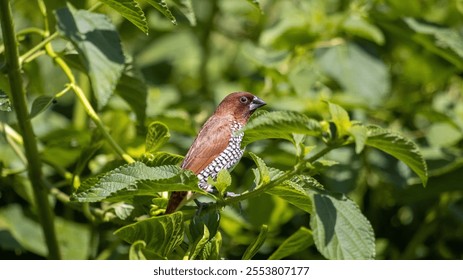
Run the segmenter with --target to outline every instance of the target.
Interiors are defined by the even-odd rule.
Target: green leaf
[[[257,169],[259,173],[258,180],[258,182],[256,182],[257,188],[258,188],[263,185],[265,185],[270,182],[271,178],[270,177],[270,172],[264,161],[252,152],[249,152],[249,154],[257,165]]]
[[[66,168],[77,163],[80,159],[82,150],[69,147],[78,147],[87,146],[91,138],[88,131],[77,130],[71,126],[67,126],[69,127],[53,130],[46,135],[42,136],[40,140],[44,143],[47,143],[43,147],[41,155],[42,159],[46,160],[50,164],[54,164],[55,166],[66,167]]]
[[[92,179],[83,183],[78,192],[71,196],[71,199],[81,202],[97,202],[111,197],[120,199],[127,196],[144,195],[154,195],[158,192],[169,191],[193,191],[201,193],[206,193],[197,186],[197,179],[195,174],[189,171],[186,171],[177,166],[168,165],[153,167],[148,166],[141,162],[135,162],[115,169],[103,175],[96,179]]]
[[[67,8],[63,8],[56,10],[57,29],[59,33],[73,43],[77,50],[85,66],[91,82],[93,91],[97,100],[100,109],[105,106],[115,89],[124,69],[125,58],[123,52],[119,36],[115,27],[105,15],[90,12],[83,10],[77,10],[69,4]]]
[[[347,93],[358,97],[357,100],[368,103],[368,106],[376,106],[381,104],[389,92],[390,86],[390,79],[388,69],[384,63],[377,58],[372,56],[368,53],[356,45],[351,43],[339,45],[333,47],[321,49],[316,52],[316,58],[323,72],[335,80]]]
[[[146,243],[142,240],[137,240],[139,241],[135,241],[130,247],[129,254],[129,259],[132,260],[147,260],[147,259],[144,254],[143,249],[145,249],[146,245]]]
[[[214,238],[210,241],[211,245],[210,254],[208,259],[211,260],[219,260],[220,258],[220,251],[222,243],[222,237],[220,231],[217,231],[217,232]]]
[[[203,224],[202,231],[202,233],[194,243],[192,243],[192,247],[190,250],[189,259],[192,260],[197,259],[203,252],[205,248],[211,237],[211,236],[208,229],[206,225]]]
[[[431,45],[425,40],[417,38],[416,37],[417,41],[423,45],[431,51],[439,55],[455,65],[460,68],[463,67],[463,63],[461,62],[461,58],[463,58],[463,37],[460,32],[454,29],[432,25],[433,24],[422,23],[412,18],[406,18],[405,21],[411,29],[412,29],[416,32],[423,34],[430,35],[434,36],[435,42]],[[443,48],[451,50],[453,52],[449,52],[445,50],[442,50]]]
[[[357,154],[358,154],[362,152],[366,143],[366,141],[368,137],[368,129],[364,126],[358,125],[354,125],[349,129],[349,133],[354,137],[355,143],[355,150]]]
[[[263,244],[267,236],[268,230],[268,226],[266,225],[262,225],[261,228],[260,232],[257,238],[248,247],[242,257],[242,260],[250,260],[259,250]]]
[[[176,18],[173,15],[168,6],[164,0],[144,0],[158,10],[160,12],[175,25],[177,24]]]
[[[247,2],[248,2],[252,5],[262,13],[263,13],[263,11],[258,0],[247,0]]]
[[[184,157],[179,155],[173,154],[166,152],[156,152],[152,154],[150,153],[145,153],[141,159],[141,161],[147,165],[152,167],[156,166],[169,165],[178,165],[182,162]]]
[[[279,138],[286,139],[290,141],[293,141],[292,133],[296,133],[316,136],[321,134],[321,129],[319,123],[315,120],[308,118],[306,115],[295,112],[287,111],[276,111],[272,112],[263,112],[248,122],[244,129],[245,133],[243,141],[243,146],[258,140],[270,138]]]
[[[54,97],[46,96],[38,96],[33,102],[31,108],[30,117],[31,119],[48,109],[54,102],[56,102],[55,98]]]
[[[197,22],[196,17],[191,0],[175,0],[173,1],[180,11],[183,13],[190,23],[191,26],[196,26]]]
[[[162,146],[170,139],[170,135],[168,127],[164,124],[160,122],[153,122],[149,125],[148,130],[148,132],[146,140],[146,148],[145,148],[147,152],[152,153],[156,151]]]
[[[330,115],[331,115],[331,120],[333,121],[337,128],[337,135],[340,137],[347,135],[352,125],[350,118],[346,110],[340,106],[339,105],[328,102]]]
[[[143,11],[139,5],[135,0],[98,0],[104,3],[109,6],[115,10],[125,18],[131,22],[137,27],[144,33],[148,36],[148,25]]]
[[[201,211],[201,213],[194,216],[191,221],[189,228],[192,239],[195,240],[202,237],[204,233],[204,227],[208,228],[208,233],[210,238],[214,237],[218,229],[220,222],[220,217],[221,219],[220,213],[218,209],[206,209],[205,211]]]
[[[344,22],[342,26],[345,31],[349,33],[366,39],[374,42],[379,45],[383,45],[385,40],[384,35],[381,30],[376,26],[372,24],[357,14],[350,15]]]
[[[342,195],[336,195],[328,193],[321,188],[323,188],[314,178],[300,175],[293,178],[289,181],[285,181],[281,186],[274,187],[265,192],[270,194],[277,195],[299,208],[311,214],[311,225],[313,232],[315,243],[318,249],[326,258],[333,259],[370,259],[374,257],[374,234],[370,224],[366,218],[361,213],[356,205],[346,197]]]
[[[131,214],[134,209],[134,206],[123,202],[117,202],[119,203],[114,203],[110,205],[106,211],[110,210],[114,211],[114,213],[119,219],[124,220],[128,218]]]
[[[245,41],[242,45],[243,50],[244,54],[248,57],[248,59],[252,61],[258,65],[270,68],[276,68],[280,64],[288,57],[289,53],[287,50],[272,50],[261,47],[247,41]]]
[[[280,260],[284,258],[305,250],[314,244],[313,236],[312,235],[312,231],[304,227],[298,228],[298,230],[285,240],[269,258],[269,260]]]
[[[281,185],[273,187],[266,191],[266,193],[277,196],[285,200],[304,211],[310,213],[311,209],[312,202],[303,188],[296,184],[290,181],[286,181]]]
[[[370,223],[361,212],[356,204],[344,195],[337,195],[324,191],[313,189],[306,189],[313,201],[313,208],[310,225],[313,231],[313,238],[317,248],[322,255],[328,259],[373,259],[375,256],[375,242],[374,233]]]
[[[162,257],[158,255],[154,252],[147,249],[146,248],[146,242],[142,240],[137,240],[130,246],[129,253],[129,259],[132,260],[158,260],[163,259]]]
[[[227,169],[223,169],[219,171],[217,175],[217,179],[214,181],[210,176],[208,179],[208,184],[209,184],[215,187],[222,196],[223,196],[230,185],[231,185],[232,179],[230,174]]]
[[[177,246],[178,246],[183,242],[184,236],[184,229],[183,216],[182,212],[176,212],[172,214],[162,216],[149,218],[123,227],[114,232],[115,235],[127,242],[132,244],[139,240],[145,241],[147,249],[155,252],[165,259]]]
[[[145,125],[148,92],[147,85],[142,76],[142,74],[134,70],[132,64],[126,65],[123,73],[116,86],[115,93],[125,100],[130,107],[137,116],[138,123],[140,127],[144,127]]]
[[[287,201],[300,209],[308,213],[312,213],[312,200],[307,191],[308,188],[323,188],[314,178],[306,176],[298,176],[284,182],[280,185],[271,188],[265,191],[269,194],[278,196],[283,199]]]
[[[76,182],[74,181],[77,177],[81,175],[84,170],[88,166],[88,162],[92,159],[98,150],[103,146],[104,142],[103,136],[100,130],[94,129],[91,136],[91,140],[84,146],[76,163],[75,164],[73,174],[73,181],[76,185],[76,186],[80,185],[80,182]]]
[[[428,130],[426,137],[428,141],[431,146],[447,147],[451,147],[461,141],[463,137],[463,131],[459,127],[452,124],[448,122],[436,122],[431,124]]]
[[[366,145],[379,149],[391,155],[404,163],[414,171],[421,180],[423,186],[426,186],[428,178],[427,165],[417,145],[412,141],[394,132],[374,126],[368,126],[368,137],[366,141]]]
[[[40,224],[36,221],[31,219],[24,213],[19,205],[11,204],[0,210],[0,231],[7,230],[16,241],[20,244],[21,248],[17,248],[18,250],[25,249],[38,255],[46,257],[48,253],[45,243],[45,239]],[[90,228],[84,225],[67,220],[59,217],[55,217],[55,221],[56,231],[60,233],[57,237],[63,259],[71,259],[75,260],[88,258],[90,251]]]

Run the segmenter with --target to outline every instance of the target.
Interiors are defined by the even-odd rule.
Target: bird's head
[[[216,110],[216,114],[225,115],[231,114],[237,121],[243,124],[246,124],[248,119],[255,110],[267,104],[263,100],[252,94],[247,92],[234,92],[225,97],[219,105]]]

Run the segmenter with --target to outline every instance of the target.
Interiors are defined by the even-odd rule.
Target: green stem
[[[25,61],[43,48],[49,43],[53,40],[58,37],[58,33],[56,32],[51,35],[47,37],[42,41],[25,53],[19,58],[20,64],[21,64]]]
[[[66,87],[72,88],[87,114],[92,120],[100,130],[103,134],[103,137],[107,140],[110,145],[120,157],[128,163],[131,163],[135,161],[130,155],[125,152],[111,136],[105,127],[102,121],[96,112],[93,108],[82,89],[76,84],[76,80],[71,70],[64,60],[55,53],[51,45],[52,44],[46,44],[45,48],[47,52],[54,60],[60,67],[69,80],[70,82]]]
[[[83,105],[84,109],[103,134],[104,138],[108,141],[111,146],[116,152],[123,159],[128,163],[134,162],[134,159],[121,148],[117,143],[111,136],[105,127],[103,123],[97,114],[94,110],[81,88],[74,84],[71,85],[73,89],[80,101]]]
[[[59,247],[55,230],[54,219],[54,215],[48,200],[49,191],[46,186],[43,176],[41,166],[42,165],[38,150],[37,144],[30,119],[22,79],[19,58],[18,44],[14,30],[10,4],[9,0],[2,0],[0,3],[0,21],[2,28],[5,50],[5,54],[11,90],[11,98],[16,115],[19,128],[24,140],[25,155],[28,162],[28,176],[33,188],[34,197],[37,209],[39,220],[45,237],[45,241],[48,249],[48,258],[53,259],[60,259]]]

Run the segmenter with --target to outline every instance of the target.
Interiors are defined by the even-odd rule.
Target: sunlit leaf
[[[418,40],[418,42],[422,44],[429,49],[457,66],[461,68],[463,65],[460,58],[463,58],[463,35],[457,30],[445,27],[440,27],[432,24],[420,22],[412,18],[406,18],[405,21],[411,29],[419,33],[434,36],[435,40],[434,44],[430,45],[424,40]],[[439,48],[445,49],[449,49],[455,53],[459,58],[456,57],[451,53],[444,51],[440,51]]]
[[[118,32],[113,24],[104,15],[90,12],[85,10],[77,10],[68,3],[68,7],[59,9],[55,12],[57,23],[57,28],[60,34],[72,42],[77,49],[89,76],[96,99],[97,99],[99,108],[104,107],[113,93],[124,69],[125,58],[123,52]]]
[[[370,223],[361,212],[356,204],[345,196],[341,194],[337,195],[323,191],[314,189],[306,189],[313,202],[313,213],[310,224],[313,231],[313,238],[318,249],[322,255],[329,259],[373,259],[375,256],[375,241],[373,229]]]
[[[170,137],[170,135],[168,127],[164,124],[160,122],[154,122],[149,125],[148,129],[148,133],[146,139],[146,148],[145,148],[147,152],[152,153],[156,151],[168,141]]]
[[[358,154],[363,151],[365,145],[368,137],[368,129],[364,126],[359,125],[355,125],[351,127],[350,126],[349,133],[354,137],[355,143],[355,150],[357,154]]]
[[[303,114],[289,111],[276,111],[272,112],[262,112],[256,117],[250,120],[244,129],[245,133],[243,141],[243,146],[258,140],[270,138],[280,138],[292,141],[293,139],[290,133],[297,133],[317,136],[321,134],[321,129],[319,123]]]
[[[268,231],[268,226],[266,225],[262,225],[261,228],[260,232],[256,239],[249,245],[242,257],[242,260],[250,260],[259,250],[262,246],[266,239]]]
[[[155,8],[160,12],[175,25],[177,24],[176,18],[174,17],[167,4],[164,0],[144,0],[148,3]]]
[[[368,146],[374,147],[391,155],[403,162],[415,172],[421,180],[422,184],[425,186],[428,178],[427,165],[417,145],[412,141],[397,133],[374,126],[368,126],[368,137],[365,144]]]
[[[119,219],[124,220],[128,218],[134,209],[134,206],[123,202],[118,202],[120,203],[115,203],[110,206],[110,209],[114,211],[115,214]]]
[[[321,49],[316,52],[316,58],[323,72],[335,80],[343,88],[345,92],[354,96],[358,96],[359,101],[365,102],[372,106],[379,105],[386,98],[390,88],[390,80],[388,68],[382,61],[368,53],[355,44],[347,43],[346,44],[338,45],[328,48]]]
[[[340,106],[336,104],[332,103],[328,103],[329,107],[329,111],[331,116],[332,122],[336,125],[337,129],[337,135],[341,137],[347,135],[352,125],[350,118],[346,110]]]
[[[381,30],[381,29],[366,20],[357,14],[353,14],[344,21],[342,26],[344,30],[351,34],[361,37],[374,42],[379,45],[383,45],[385,40],[384,35]]]
[[[275,67],[284,61],[288,56],[289,52],[285,50],[272,50],[266,49],[262,47],[257,46],[249,42],[245,42],[243,45],[243,50],[244,54],[248,56],[249,59],[253,61],[258,65],[268,67]]]
[[[194,9],[193,10],[192,0],[172,0],[182,13],[183,13],[190,23],[191,26],[196,26],[197,21],[196,19],[196,15]]]
[[[257,187],[267,184],[269,181],[270,183],[270,173],[268,168],[264,161],[252,152],[249,152],[249,154],[256,164],[257,165],[257,169],[259,173],[258,179],[259,179],[257,183]]]
[[[210,177],[209,176],[207,183],[215,187],[219,193],[223,196],[225,193],[227,189],[231,184],[232,180],[230,174],[227,169],[223,169],[218,172],[217,177],[215,181]]]
[[[263,13],[263,11],[260,5],[260,2],[257,0],[247,0],[247,2],[248,2],[252,5],[262,13]]]
[[[192,245],[192,247],[188,258],[193,260],[198,258],[203,252],[205,248],[211,237],[208,227],[206,225],[202,224],[202,233]]]
[[[99,0],[112,8],[122,15],[125,18],[131,22],[143,32],[147,35],[148,33],[148,25],[143,11],[139,5],[135,0]]]
[[[308,193],[307,194],[307,189],[312,188],[319,189],[323,189],[323,187],[317,180],[312,177],[306,176],[296,176],[290,179],[285,181],[280,185],[275,186],[266,190],[266,193],[278,196],[304,211],[311,214],[312,208],[312,201]]]
[[[103,200],[112,197],[119,197],[139,195],[153,195],[158,192],[169,191],[192,191],[204,193],[197,185],[197,179],[194,173],[184,170],[177,166],[170,165],[151,167],[141,162],[135,162],[120,167],[100,176],[96,179],[92,179],[83,183],[78,192],[72,195],[71,199],[81,202],[94,202]]]
[[[156,166],[169,165],[178,165],[182,162],[183,158],[183,156],[178,155],[166,152],[159,151],[161,152],[149,153],[145,153],[141,159],[139,160],[141,161],[147,165],[152,167]]]

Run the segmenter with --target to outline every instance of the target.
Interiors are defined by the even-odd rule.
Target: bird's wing
[[[190,148],[182,164],[182,168],[190,170],[197,174],[199,173],[217,157],[224,151],[228,144],[231,134],[230,122],[226,119],[212,117],[205,123],[197,137]]]

